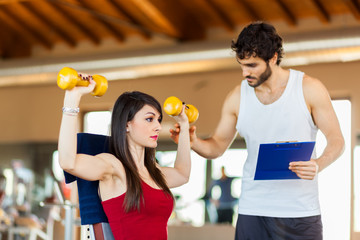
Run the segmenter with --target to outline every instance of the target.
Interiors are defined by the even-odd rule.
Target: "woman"
[[[94,156],[76,153],[77,137],[77,116],[79,103],[82,95],[92,92],[95,85],[94,81],[89,77],[90,83],[88,87],[77,87],[65,92],[64,105],[58,145],[60,166],[68,173],[89,181],[99,180],[99,193],[115,239],[167,239],[167,223],[173,208],[174,200],[169,188],[181,186],[188,181],[190,173],[190,155],[189,124],[184,109],[180,115],[175,118],[181,128],[176,160],[173,168],[159,166],[155,160],[155,150],[161,126],[162,115],[161,107],[158,101],[149,95],[139,92],[126,92],[118,98],[113,108],[110,141],[110,153],[104,153]]]

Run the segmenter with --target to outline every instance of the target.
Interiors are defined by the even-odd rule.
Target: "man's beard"
[[[258,81],[251,85],[249,82],[249,86],[250,86],[254,88],[258,87],[259,86],[266,81],[267,81],[272,74],[272,70],[271,69],[268,62],[267,61],[267,66],[265,70],[260,76],[258,80]],[[245,78],[252,79],[257,79],[254,77],[248,76]]]

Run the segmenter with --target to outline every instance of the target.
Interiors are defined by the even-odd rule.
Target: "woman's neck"
[[[145,157],[145,148],[142,146],[132,146],[134,147],[130,147],[130,152],[135,163],[139,171],[143,170],[145,167],[144,163]]]

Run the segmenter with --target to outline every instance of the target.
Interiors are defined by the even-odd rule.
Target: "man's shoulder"
[[[310,83],[315,81],[319,81],[320,80],[316,78],[305,73],[304,72],[303,80],[307,82],[311,82]]]
[[[241,93],[241,84],[236,85],[230,92],[229,91],[228,97],[239,97]]]
[[[324,84],[317,78],[304,74],[302,86],[303,86],[303,92],[305,99],[308,104],[312,105],[319,101],[318,97],[323,96],[327,99],[328,93],[328,92]]]
[[[304,74],[303,79],[303,87],[305,91],[308,90],[312,90],[323,86],[323,84],[318,78],[310,76],[306,74]]]
[[[234,107],[234,106],[239,104],[240,100],[241,90],[241,85],[239,84],[240,85],[236,85],[228,94],[225,101],[225,104],[228,104],[230,106]]]

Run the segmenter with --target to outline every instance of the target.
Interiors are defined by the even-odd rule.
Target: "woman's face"
[[[133,144],[145,147],[153,148],[157,147],[157,142],[161,128],[160,119],[161,115],[155,108],[149,105],[144,105],[144,107],[137,112],[132,120],[127,123],[127,135],[130,145]]]

